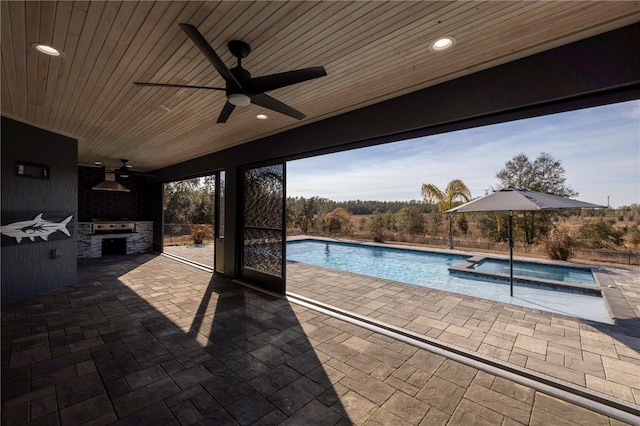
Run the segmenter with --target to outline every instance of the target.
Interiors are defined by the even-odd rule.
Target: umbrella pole
[[[513,223],[513,211],[510,211],[509,222],[509,226],[508,237],[509,241],[510,261],[510,296],[513,297],[513,246],[514,246],[512,233]]]

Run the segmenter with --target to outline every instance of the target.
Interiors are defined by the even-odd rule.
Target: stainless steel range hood
[[[105,172],[105,180],[98,184],[93,187],[92,190],[110,191],[121,192],[130,192],[130,190],[119,183],[115,181],[115,172]]]

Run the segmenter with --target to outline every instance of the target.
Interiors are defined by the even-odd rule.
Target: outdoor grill
[[[91,230],[92,234],[100,234],[123,233],[131,233],[135,232],[135,222],[125,219],[92,219],[92,228]]]

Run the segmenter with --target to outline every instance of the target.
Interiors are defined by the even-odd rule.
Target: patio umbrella
[[[577,208],[604,208],[604,206],[589,203],[554,195],[510,187],[492,193],[454,208],[447,210],[446,213],[470,212],[509,212],[509,223],[508,238],[510,253],[510,295],[513,296],[513,239],[512,235],[513,221],[513,211],[528,211],[568,209]]]

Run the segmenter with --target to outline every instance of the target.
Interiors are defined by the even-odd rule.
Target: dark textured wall
[[[142,221],[152,220],[152,191],[149,177],[141,176],[131,176],[127,178],[117,178],[116,180],[132,192],[93,191],[91,188],[104,180],[104,172],[101,168],[78,166],[78,216],[80,222],[87,222],[94,218],[125,218],[129,220]]]
[[[1,183],[0,187],[2,212],[46,212],[66,212],[72,212],[74,217],[70,238],[52,241],[42,241],[36,238],[36,242],[24,241],[20,244],[1,246],[1,287],[2,303],[9,303],[47,292],[57,288],[76,283],[77,275],[77,251],[75,222],[77,222],[77,140],[30,126],[2,116],[1,123]],[[16,164],[19,160],[33,163],[49,165],[51,178],[47,180],[18,177],[16,171]],[[61,254],[59,258],[53,259],[50,252],[55,249]]]

